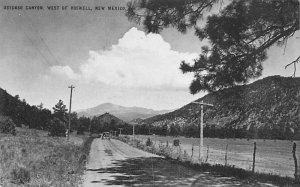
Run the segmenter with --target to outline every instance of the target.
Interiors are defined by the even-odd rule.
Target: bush
[[[85,130],[85,126],[83,125],[79,125],[77,129],[77,135],[83,135]]]
[[[146,142],[146,146],[151,146],[153,143],[151,139],[149,137]]]
[[[24,184],[30,182],[30,173],[26,168],[22,167],[16,167],[16,168],[12,170],[10,174],[11,176],[11,182],[17,184]]]
[[[171,147],[163,145],[164,144],[159,144],[159,149],[158,147],[157,154],[163,156],[164,156],[168,158],[170,158],[172,154],[173,151]]]
[[[144,150],[145,148],[145,146],[142,141],[138,140],[140,141],[137,141],[137,148]]]
[[[61,121],[61,120],[57,118],[53,118],[50,122],[49,129],[49,136],[63,136],[61,137],[65,136],[66,129],[65,128],[65,123]]]
[[[9,134],[16,135],[16,126],[12,119],[11,119],[8,117],[1,117],[0,120],[0,132],[3,133]]]
[[[78,129],[77,134],[78,135],[84,135],[84,131],[79,131]]]
[[[179,146],[180,144],[180,143],[179,139],[175,139],[173,143],[174,146]]]

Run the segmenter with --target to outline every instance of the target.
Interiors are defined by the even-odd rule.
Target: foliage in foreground
[[[166,1],[150,0],[133,0],[128,3],[126,16],[132,21],[141,22],[147,32],[159,33],[166,28],[173,27],[182,33],[186,33],[189,28],[194,30],[197,37],[202,41],[205,39],[209,41],[209,46],[202,46],[202,51],[198,58],[194,60],[193,65],[182,61],[180,69],[184,73],[193,72],[194,78],[190,86],[191,93],[194,94],[200,91],[214,91],[246,83],[250,80],[261,76],[263,67],[262,64],[267,58],[267,51],[269,47],[276,45],[281,46],[286,45],[287,40],[299,29],[299,0],[274,0],[270,1],[262,0],[253,0],[233,1],[227,2],[227,5],[222,7],[224,1],[212,0],[170,0]],[[214,6],[217,7],[220,3],[219,13],[210,15],[208,13]],[[205,24],[200,24],[201,20],[205,20]],[[294,63],[299,62],[299,58]]]
[[[65,136],[66,128],[66,124],[64,122],[59,119],[55,117],[55,118],[50,121],[49,130],[49,136],[61,136],[61,137]]]
[[[36,186],[80,186],[81,180],[89,148],[83,148],[83,145],[89,147],[91,142],[89,139],[84,143],[82,138],[76,137],[71,137],[68,143],[65,138],[57,138],[48,137],[47,132],[42,131],[18,129],[18,136],[5,135],[1,134],[0,145],[1,143],[0,152],[0,186],[13,186],[17,185]]]
[[[8,117],[6,117],[0,116],[0,133],[4,133],[9,134],[16,135],[16,126],[14,122]]]

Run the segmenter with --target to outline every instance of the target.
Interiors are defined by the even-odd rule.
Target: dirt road
[[[95,139],[92,144],[86,172],[85,171],[83,186],[87,187],[118,186],[202,186],[216,186],[220,187],[227,186],[244,186],[248,187],[257,186],[271,186],[273,185],[255,182],[251,183],[230,177],[223,177],[209,173],[205,173],[177,164],[173,163],[155,155],[137,149],[117,140],[107,140]]]

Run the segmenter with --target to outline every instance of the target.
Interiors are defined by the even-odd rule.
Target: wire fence
[[[199,139],[194,138],[175,138],[169,137],[149,136],[139,135],[134,137],[146,145],[147,138],[151,139],[155,148],[159,148],[159,146],[167,146],[171,147],[173,151],[187,154],[194,163],[205,162],[211,164],[229,165],[247,170],[263,173],[273,174],[283,176],[293,177],[300,174],[295,172],[298,168],[297,163],[295,166],[295,159],[300,159],[299,155],[300,151],[296,149],[293,156],[293,145],[295,144],[300,145],[300,141],[290,142],[292,141],[275,140],[256,140],[234,139],[228,139],[206,138],[204,139],[204,143],[202,156],[200,159],[199,144]],[[174,146],[174,139],[179,139],[179,146]],[[254,155],[254,141],[256,145],[256,150]]]

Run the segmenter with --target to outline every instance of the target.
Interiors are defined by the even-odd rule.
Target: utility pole
[[[70,99],[69,112],[69,123],[67,136],[67,140],[69,140],[70,131],[71,121],[71,112],[72,98],[72,92],[75,87],[72,85],[71,86],[67,87],[71,89],[70,95]]]
[[[133,123],[133,141],[135,138],[135,123]]]
[[[121,136],[122,129],[124,128],[118,128],[120,132],[119,136],[120,134]]]
[[[204,114],[203,111],[203,107],[204,105],[209,106],[214,106],[211,104],[205,103],[202,101],[200,102],[194,102],[192,103],[199,104],[200,104],[201,108],[201,116],[200,120],[201,118],[200,129],[200,140],[199,145],[200,143],[199,152],[199,159],[201,160],[203,153],[203,118]]]
[[[89,120],[89,136],[91,136],[91,120]]]

